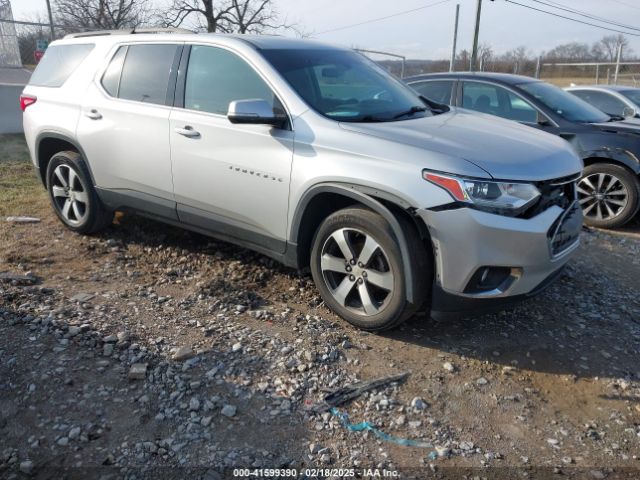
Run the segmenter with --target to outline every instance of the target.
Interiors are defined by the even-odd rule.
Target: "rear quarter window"
[[[91,51],[94,47],[94,44],[75,44],[71,45],[55,45],[49,47],[31,77],[29,85],[47,87],[61,87]]]

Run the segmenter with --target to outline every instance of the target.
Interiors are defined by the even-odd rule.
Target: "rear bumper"
[[[428,227],[434,249],[435,280],[432,298],[432,312],[434,316],[448,316],[489,311],[498,309],[536,294],[557,278],[579,245],[578,235],[582,224],[582,214],[579,208],[564,210],[556,205],[534,217],[527,219],[502,216],[467,208],[461,208],[441,211],[419,210],[418,213]],[[487,267],[509,268],[512,273],[506,280],[495,288],[489,288],[485,291],[469,288],[477,284],[478,272]],[[560,223],[567,226],[576,235],[556,253],[551,244]],[[566,214],[572,212],[570,220]]]

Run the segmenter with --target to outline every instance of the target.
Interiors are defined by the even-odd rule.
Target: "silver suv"
[[[51,45],[23,93],[24,126],[31,155],[60,220],[71,230],[90,234],[110,224],[114,210],[129,210],[257,250],[301,271],[308,268],[326,305],[353,325],[372,331],[394,327],[422,307],[439,317],[496,308],[506,302],[527,297],[556,277],[578,245],[582,214],[576,202],[575,184],[583,164],[565,140],[507,121],[436,104],[422,98],[371,61],[353,51],[310,41],[265,36],[205,35],[174,33],[103,32],[70,36]]]

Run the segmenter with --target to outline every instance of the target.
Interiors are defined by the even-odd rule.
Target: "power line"
[[[542,0],[532,0],[532,1],[554,8],[587,18],[627,29],[633,30],[640,31],[640,28],[634,27],[614,21],[608,20],[602,17],[596,16],[583,11],[569,8],[565,8],[566,6],[560,3],[554,1],[546,2]]]
[[[505,2],[520,6],[526,8],[557,17],[569,20],[574,22],[583,24],[614,32],[640,37],[640,34],[633,33],[615,29],[587,22],[555,13],[544,10],[528,5],[523,4],[512,0],[505,0]]]
[[[382,17],[380,17],[349,25],[344,26],[331,29],[315,33],[314,35],[319,35],[355,27],[371,23],[380,21],[399,16],[425,9],[433,7],[437,5],[449,2],[451,0],[440,0],[440,1],[425,5],[412,9],[396,13]]]

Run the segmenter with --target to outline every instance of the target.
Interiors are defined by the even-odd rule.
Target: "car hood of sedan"
[[[627,133],[640,135],[640,119],[632,118],[620,121],[616,121],[600,123],[595,123],[591,124],[602,130],[617,133]]]
[[[372,136],[399,143],[464,159],[478,166],[496,179],[538,181],[564,177],[578,173],[583,167],[582,162],[566,141],[560,138],[514,122],[453,107],[449,113],[401,121],[373,123],[341,123],[342,128],[349,131]]]

